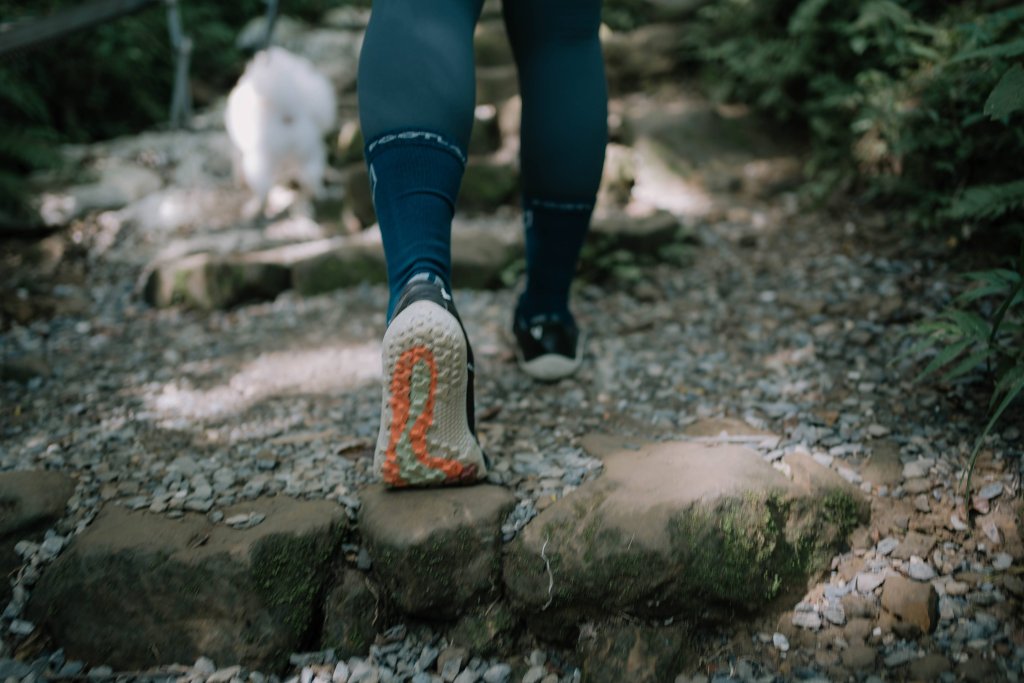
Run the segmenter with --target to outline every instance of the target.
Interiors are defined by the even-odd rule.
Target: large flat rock
[[[286,663],[288,655],[316,633],[315,618],[331,565],[346,528],[344,509],[334,503],[300,501],[280,497],[243,504],[225,512],[226,516],[254,511],[266,515],[264,522],[246,531],[210,523],[204,515],[187,515],[180,520],[113,507],[105,508],[89,528],[44,573],[28,604],[29,618],[44,627],[72,658],[129,669],[171,662],[192,662],[204,654],[219,662],[239,663],[256,668],[274,668]]]
[[[67,504],[75,489],[75,482],[66,473],[36,470],[32,471],[12,471],[0,473],[0,576],[8,577],[22,562],[13,549],[20,540],[40,540],[47,529],[64,515]],[[0,602],[6,603],[11,594],[10,582],[4,579],[0,584]]]
[[[363,491],[359,523],[362,536],[373,562],[372,574],[398,608],[407,614],[438,618],[455,618],[476,605],[496,598],[501,568],[501,522],[515,504],[514,494],[501,487],[482,485],[462,488],[390,491],[378,485]]]
[[[537,625],[547,620],[563,631],[568,622],[616,614],[656,617],[712,618],[740,612],[753,613],[785,590],[823,568],[851,529],[868,518],[868,506],[855,489],[808,457],[790,456],[791,480],[763,460],[755,451],[732,445],[708,445],[682,442],[627,444],[609,437],[587,438],[583,445],[604,461],[604,474],[561,499],[536,517],[508,548],[503,573],[507,593],[515,606]]]

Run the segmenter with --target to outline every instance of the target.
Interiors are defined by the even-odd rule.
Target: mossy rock
[[[363,490],[359,524],[364,543],[372,559],[372,576],[395,606],[404,614],[435,619],[455,619],[475,607],[492,602],[498,595],[501,566],[501,522],[515,504],[514,496],[507,489],[491,486],[479,486],[438,490],[415,490],[389,491],[377,485]]]
[[[204,515],[189,514],[179,521],[146,513],[131,513],[120,507],[107,507],[42,576],[28,606],[28,614],[73,658],[131,670],[177,661],[193,661],[201,655],[268,671],[286,666],[289,653],[310,647],[310,640],[319,630],[318,615],[333,561],[347,530],[345,511],[335,503],[297,501],[282,497],[250,502],[225,511],[226,515],[252,511],[267,515],[264,523],[244,531],[210,523]]]
[[[508,596],[537,630],[548,620],[563,631],[568,623],[620,614],[647,618],[726,619],[737,613],[755,614],[787,588],[797,586],[825,568],[833,553],[842,547],[851,529],[867,520],[868,505],[861,495],[832,472],[807,459],[793,459],[794,481],[787,478],[753,451],[744,448],[683,443],[642,444],[634,449],[610,439],[589,439],[585,442],[604,459],[605,473],[552,505],[538,516],[508,548],[503,574]]]
[[[244,254],[234,255],[222,255],[207,253],[199,253],[158,263],[149,269],[144,286],[144,297],[152,306],[163,307],[177,305],[204,310],[223,309],[250,302],[271,300],[292,285],[289,265]]]
[[[369,647],[373,643],[378,630],[377,623],[380,612],[380,602],[370,588],[366,575],[356,570],[347,568],[342,571],[342,578],[328,593],[324,607],[325,619],[321,647],[325,649],[333,649],[340,658],[365,655]]]

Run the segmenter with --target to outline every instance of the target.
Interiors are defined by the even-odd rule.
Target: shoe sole
[[[485,477],[487,473],[483,452],[469,428],[466,412],[468,375],[466,341],[459,322],[442,307],[429,301],[417,301],[402,310],[390,323],[383,341],[383,363],[385,382],[382,394],[381,423],[373,464],[387,486],[394,488],[471,484]]]
[[[546,354],[528,361],[523,358],[521,352],[517,347],[516,354],[519,367],[526,374],[535,379],[543,381],[556,381],[570,376],[576,373],[582,365],[583,336],[581,334],[577,344],[576,355],[574,359],[558,354]]]

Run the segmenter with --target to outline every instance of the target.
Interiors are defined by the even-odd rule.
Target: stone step
[[[211,524],[203,514],[187,514],[179,520],[148,513],[132,513],[121,507],[109,506],[44,573],[33,592],[28,607],[28,618],[42,627],[70,658],[126,669],[144,668],[157,663],[192,662],[202,655],[265,670],[284,667],[291,652],[301,650],[319,631],[320,605],[347,526],[344,508],[326,501],[304,502],[280,497],[241,504],[225,512],[225,516],[254,512],[265,515],[264,522],[245,530]]]
[[[199,656],[273,671],[284,665],[290,652],[330,647],[343,656],[363,654],[378,634],[392,624],[422,619],[445,631],[449,641],[474,653],[507,653],[522,643],[522,636],[575,646],[583,630],[599,624],[601,637],[586,643],[588,666],[598,666],[588,680],[656,680],[680,667],[685,629],[764,612],[776,597],[821,572],[856,525],[866,522],[869,508],[859,492],[831,470],[800,454],[785,456],[789,478],[752,450],[730,444],[704,442],[628,443],[616,437],[595,436],[584,439],[584,447],[603,462],[603,473],[548,506],[509,543],[502,545],[502,526],[517,503],[512,491],[496,486],[394,491],[375,485],[360,490],[359,530],[349,530],[343,508],[328,502],[302,502],[282,497],[253,501],[225,511],[225,515],[255,512],[266,516],[257,526],[241,531],[192,513],[176,519],[109,506],[43,574],[29,601],[28,616],[73,658],[127,668],[194,660]],[[353,568],[339,550],[345,536],[361,557]],[[630,668],[628,653],[635,651],[647,669]],[[908,618],[914,618],[914,598],[901,595]]]
[[[870,508],[859,492],[833,472],[805,456],[794,454],[786,458],[794,479],[790,480],[751,449],[730,445],[677,442],[633,445],[610,437],[594,437],[583,443],[586,449],[603,460],[603,474],[551,505],[529,524],[507,550],[503,573],[508,599],[540,635],[570,634],[584,620],[627,614],[640,618],[698,620],[727,619],[733,614],[755,614],[783,592],[826,568],[835,551],[843,546],[850,531],[867,520]]]
[[[0,576],[10,577],[22,562],[14,547],[21,541],[40,542],[46,530],[64,516],[66,506],[75,489],[75,482],[66,473],[37,470],[0,472]],[[10,581],[5,580],[0,583],[0,602],[5,604],[11,595]]]
[[[208,239],[201,237],[174,245],[148,267],[140,282],[145,301],[157,307],[179,305],[202,310],[223,309],[250,302],[271,300],[289,288],[308,296],[365,283],[386,283],[386,267],[379,229],[376,225],[357,234],[281,245],[263,244],[250,236],[236,241],[240,250],[209,251]],[[518,215],[506,213],[491,217],[467,218],[457,217],[452,226],[452,261],[453,287],[480,289],[503,286],[505,272],[523,254],[523,234]],[[634,216],[618,210],[602,210],[595,214],[591,240],[599,253],[620,249],[652,251],[680,240],[680,222],[671,214],[660,210]]]

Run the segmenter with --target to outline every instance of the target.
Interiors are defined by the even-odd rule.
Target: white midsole
[[[576,373],[582,364],[584,339],[581,333],[578,340],[575,357],[571,358],[557,354],[546,354],[529,361],[525,360],[517,348],[517,357],[518,363],[523,372],[532,377],[544,381],[553,381],[567,377]]]

